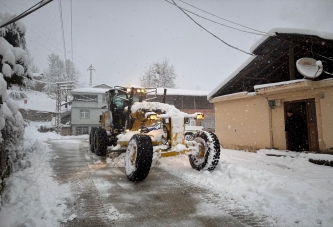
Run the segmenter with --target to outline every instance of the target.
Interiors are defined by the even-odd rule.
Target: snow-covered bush
[[[20,148],[23,142],[24,128],[24,123],[22,115],[19,111],[19,107],[16,101],[9,97],[7,91],[7,84],[3,77],[3,73],[0,73],[0,95],[2,103],[0,103],[0,155],[0,183],[2,182],[3,178],[7,176],[9,171],[8,172],[9,165],[13,166],[12,171],[15,171],[19,168],[25,168],[30,164],[25,161],[25,153],[20,152]],[[9,158],[9,163],[7,159],[7,158]],[[2,188],[0,185],[0,190]]]
[[[14,100],[21,100],[27,98],[27,96],[24,92],[20,91],[10,90],[12,91],[8,91],[8,93],[9,97],[13,99]]]

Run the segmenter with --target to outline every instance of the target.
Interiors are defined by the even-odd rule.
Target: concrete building
[[[328,153],[333,152],[333,62],[333,34],[305,30],[278,29],[268,32],[275,35],[262,38],[251,48],[253,55],[224,81],[207,95],[210,101],[215,107],[216,133],[222,146],[229,149],[241,149],[253,151],[260,149],[269,148],[284,150],[290,147],[285,132],[286,111],[290,108],[306,122],[306,126],[303,150]],[[295,67],[298,60],[307,57],[322,61],[323,71],[320,76],[311,78],[305,77]],[[321,69],[316,68],[314,75]]]
[[[103,110],[102,107],[107,105],[105,92],[112,88],[104,85],[102,86],[105,88],[94,87],[84,88],[80,88],[72,90],[73,99],[72,103],[71,112],[71,125],[72,135],[76,135],[89,134],[91,127],[96,127],[100,126],[99,120],[99,116],[101,115]]]

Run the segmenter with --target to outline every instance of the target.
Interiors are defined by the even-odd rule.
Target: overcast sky
[[[72,28],[73,60],[81,74],[81,81],[85,86],[89,85],[89,73],[88,68],[91,63],[97,71],[93,71],[93,85],[104,83],[112,86],[116,85],[139,84],[139,79],[153,62],[167,60],[174,66],[178,77],[175,84],[179,88],[211,91],[242,64],[250,56],[227,46],[198,26],[176,7],[163,0],[72,0]],[[328,32],[333,32],[333,0],[327,0],[188,0],[184,1],[211,13],[237,23],[265,32],[277,27],[311,29]],[[47,56],[53,52],[64,58],[59,6],[59,0],[54,1],[23,19],[27,29],[26,35],[27,47],[35,59],[35,63],[42,71],[47,68]],[[250,48],[261,36],[236,31],[191,15],[198,22],[221,39],[230,44],[249,52]],[[61,0],[63,18],[66,52],[66,58],[72,59],[71,44],[71,21],[70,0]],[[18,14],[36,4],[40,0],[0,0],[0,11]],[[179,1],[175,0],[177,4],[200,15],[216,21],[239,29],[243,28],[227,22],[197,10]]]

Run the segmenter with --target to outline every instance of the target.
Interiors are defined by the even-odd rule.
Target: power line
[[[258,32],[269,35],[268,33],[258,30],[254,29],[250,27],[245,26],[238,23],[236,23],[232,21],[226,19],[218,16],[206,11],[192,5],[181,0],[178,0],[181,2],[201,11],[213,16],[228,22],[242,27]]]
[[[58,0],[59,6],[60,19],[61,25],[62,34],[63,46],[64,50],[65,64],[65,75],[66,73],[66,58],[67,60],[66,55],[66,51],[65,38],[64,31],[63,20],[62,11],[61,0]]]
[[[231,45],[224,41],[220,38],[209,31],[201,25],[190,16],[180,7],[174,2],[174,0],[171,1],[186,15],[195,23],[200,27],[213,36],[222,42],[226,45],[237,50],[249,55],[253,56],[253,54],[240,49],[236,47]]]
[[[220,25],[231,29],[246,33],[257,35],[262,35],[260,36],[264,35],[269,36],[269,34],[267,35],[262,33],[258,33],[252,32],[247,31],[232,27],[233,26],[229,26],[218,22],[207,18],[193,12],[186,9],[182,7],[180,7],[181,9],[194,15],[201,18],[209,21]],[[171,2],[167,0],[164,0],[167,2],[171,4],[177,6]]]
[[[72,0],[70,0],[70,4],[71,18],[71,51],[72,61],[74,64],[73,57],[73,41],[72,28],[73,24],[72,19]]]

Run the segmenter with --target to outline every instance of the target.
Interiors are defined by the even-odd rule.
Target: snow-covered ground
[[[260,216],[267,216],[274,226],[333,226],[333,167],[321,166],[308,162],[309,158],[332,160],[333,156],[268,150],[261,150],[256,153],[222,149],[220,163],[213,172],[204,171],[200,172],[192,169],[186,156],[179,156],[154,160],[153,168],[161,167],[184,180],[205,188],[229,198],[233,198],[239,205],[246,207]],[[50,163],[52,159],[49,148],[44,141],[51,139],[59,139],[64,138],[52,132],[40,134],[37,130],[41,124],[45,125],[45,123],[30,122],[30,125],[26,128],[24,149],[28,152],[28,156],[21,165],[25,168],[11,175],[6,181],[6,185],[2,198],[2,205],[0,213],[0,226],[60,226],[62,222],[66,222],[68,216],[65,203],[73,200],[70,190],[70,186],[65,184],[61,185],[54,179]],[[124,166],[123,155],[113,160],[107,158],[108,166]],[[283,157],[269,156],[265,154],[279,154]]]
[[[20,96],[20,94],[23,94],[20,99],[15,99],[18,104],[20,109],[35,110],[40,111],[51,112],[55,112],[56,110],[56,101],[55,99],[51,99],[46,93],[32,90],[21,91],[15,90],[8,90],[8,94],[13,93],[13,96]],[[23,96],[27,96],[24,99]]]

